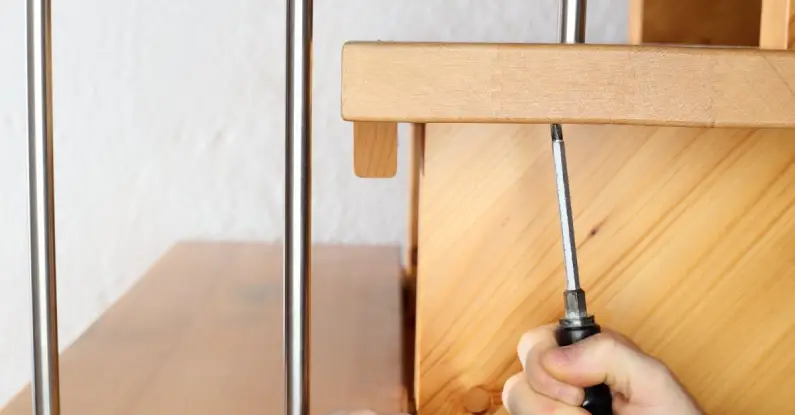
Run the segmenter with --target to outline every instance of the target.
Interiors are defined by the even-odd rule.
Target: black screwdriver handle
[[[612,404],[612,395],[609,387],[605,384],[600,384],[592,387],[585,388],[585,398],[582,407],[590,413],[594,415],[613,415]],[[555,333],[557,342],[559,346],[567,346],[578,342],[601,332],[600,326],[596,324],[579,327],[571,327],[559,326]]]

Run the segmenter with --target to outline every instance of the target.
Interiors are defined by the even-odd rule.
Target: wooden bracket
[[[387,178],[394,177],[397,171],[398,148],[397,141],[398,130],[397,123],[389,122],[354,122],[354,169],[357,176],[364,178]]]

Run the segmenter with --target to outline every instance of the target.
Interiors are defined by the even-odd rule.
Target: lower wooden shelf
[[[250,243],[181,243],[173,248],[124,296],[61,356],[62,409],[65,414],[98,415],[207,414],[278,414],[283,412],[281,248],[277,245]],[[312,414],[324,414],[343,409],[368,408],[384,413],[404,411],[406,390],[403,385],[400,250],[395,247],[318,246],[313,249],[313,383]],[[30,391],[27,387],[1,411],[1,415],[31,414]]]

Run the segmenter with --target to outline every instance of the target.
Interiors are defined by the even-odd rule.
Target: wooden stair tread
[[[343,50],[342,93],[342,113],[345,120],[429,123],[558,123],[712,127],[795,128],[795,53],[749,48],[701,48],[678,46],[577,45],[430,43],[375,43],[348,43]]]
[[[87,415],[129,414],[134,415],[173,414],[283,414],[281,246],[256,243],[178,243],[142,279],[61,355],[61,389],[63,413]],[[400,412],[406,403],[402,378],[400,278],[400,250],[396,247],[321,246],[313,248],[313,380],[312,414],[325,414],[339,409],[370,408],[387,413]],[[31,413],[30,388],[26,388],[1,411],[2,415],[26,415]]]

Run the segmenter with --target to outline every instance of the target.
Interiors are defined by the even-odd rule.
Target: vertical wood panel
[[[643,2],[643,8],[633,10],[641,10],[642,24],[642,40],[646,43],[665,43],[738,46],[755,46],[759,45],[760,21],[762,0],[629,0],[638,3]],[[636,21],[632,20],[629,27],[635,27]],[[639,16],[631,14],[629,18],[634,19]]]
[[[404,262],[407,274],[413,279],[416,273],[418,241],[418,225],[420,186],[422,171],[422,163],[424,150],[425,132],[425,124],[412,124],[411,128],[409,166],[409,204],[408,208],[409,214],[406,246],[404,254]]]
[[[573,204],[583,286],[589,294],[589,304],[600,322],[635,339],[644,349],[666,362],[710,413],[733,414],[764,413],[795,413],[795,402],[787,398],[795,385],[790,369],[795,366],[795,336],[789,335],[795,323],[795,304],[788,299],[795,290],[795,133],[782,130],[740,130],[591,126],[566,126]],[[555,182],[547,126],[429,125],[420,212],[418,315],[419,402],[421,414],[466,414],[463,401],[469,391],[480,386],[493,394],[491,413],[497,410],[500,389],[505,378],[520,370],[514,349],[521,332],[561,317],[564,275],[555,197]]]
[[[762,24],[760,38],[760,47],[768,49],[792,49],[795,44],[795,0],[764,0],[762,10]]]
[[[795,288],[795,132],[791,130],[761,130],[584,126],[565,126],[582,281],[599,321],[634,338],[645,350],[667,362],[710,414],[795,413],[795,404],[788,397],[794,387],[795,304],[788,300]],[[433,125],[428,127],[424,177],[421,185],[418,298],[418,395],[420,414],[467,414],[464,403],[467,393],[480,387],[493,393],[489,413],[506,414],[499,400],[503,380],[520,369],[514,350],[519,336],[529,328],[554,321],[561,316],[564,275],[547,126]],[[675,43],[755,46],[760,40],[761,0],[631,0],[630,42],[635,43]],[[762,26],[762,40],[769,31],[792,33],[780,21]],[[780,14],[767,11],[765,21]]]

